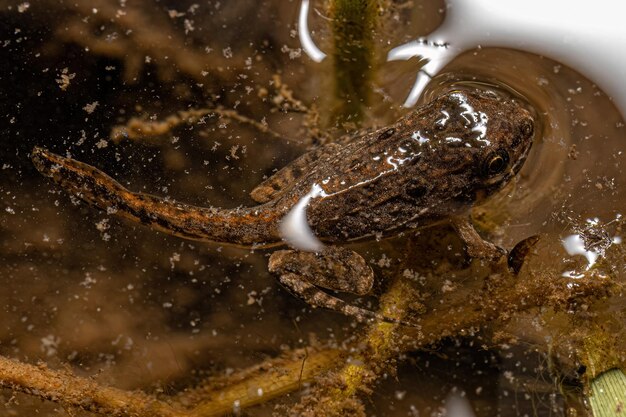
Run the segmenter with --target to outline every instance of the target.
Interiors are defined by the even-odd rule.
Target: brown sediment
[[[32,152],[33,163],[40,172],[62,186],[65,190],[100,209],[150,226],[157,230],[194,240],[221,242],[234,245],[249,246],[260,246],[279,243],[278,222],[284,214],[281,210],[260,206],[249,208],[221,209],[212,207],[204,208],[176,202],[172,200],[141,193],[132,193],[109,176],[90,165],[54,154],[42,148],[35,147]]]

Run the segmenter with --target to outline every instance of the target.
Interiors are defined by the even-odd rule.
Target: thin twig
[[[273,130],[263,123],[242,115],[235,110],[218,107],[214,108],[204,108],[181,111],[167,117],[161,121],[154,121],[141,118],[133,117],[124,125],[117,126],[113,127],[110,136],[115,143],[125,139],[135,140],[156,138],[169,134],[176,127],[183,124],[203,123],[205,118],[214,115],[225,118],[235,120],[241,123],[251,126],[260,132],[268,134],[272,137],[286,141],[291,141]],[[298,143],[297,139],[292,141]]]

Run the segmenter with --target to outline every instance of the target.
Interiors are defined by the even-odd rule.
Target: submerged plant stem
[[[300,416],[307,410],[316,410],[311,415],[328,417],[349,415],[354,416],[363,415],[362,404],[357,396],[363,393],[370,393],[380,376],[385,373],[393,373],[395,369],[395,359],[400,352],[398,345],[400,339],[397,334],[401,324],[383,322],[377,322],[371,325],[363,337],[354,345],[359,347],[355,352],[351,353],[350,361],[323,379],[318,380],[319,383],[312,394],[303,397],[301,402],[293,407],[289,412],[289,416]],[[389,290],[382,296],[379,314],[400,321],[404,320],[407,312],[415,301],[415,293],[407,281],[401,277],[394,282]]]
[[[78,377],[66,371],[57,371],[49,369],[45,365],[35,366],[13,360],[0,356],[0,386],[36,396],[48,400],[109,416],[123,417],[127,416],[140,417],[189,417],[189,414],[151,396],[140,392],[132,392],[104,386],[91,379]]]
[[[324,349],[322,350],[313,350],[307,353],[303,350],[292,358],[272,360],[255,367],[252,373],[244,378],[222,389],[208,392],[201,392],[197,394],[203,398],[203,402],[191,411],[194,417],[210,417],[219,416],[270,401],[285,394],[298,390],[301,385],[311,381],[322,372],[332,368],[341,358],[344,352],[336,349]],[[230,380],[238,379],[236,376]],[[244,372],[250,374],[249,370]]]
[[[183,124],[202,123],[204,118],[209,117],[213,115],[222,118],[235,120],[243,124],[249,125],[261,132],[278,139],[288,140],[268,127],[267,125],[247,117],[231,109],[225,109],[221,107],[215,108],[206,108],[185,110],[169,116],[164,121],[156,121],[133,117],[124,125],[114,127],[111,132],[111,139],[115,142],[119,142],[125,139],[134,140],[149,140],[170,134],[173,129]]]
[[[335,104],[333,116],[340,121],[360,121],[363,116],[363,108],[368,104],[374,68],[375,49],[374,40],[374,34],[377,27],[379,0],[331,0],[329,12],[332,19],[333,45],[332,56],[333,60]]]
[[[43,365],[34,366],[0,356],[0,386],[62,404],[108,416],[125,417],[207,417],[226,415],[235,411],[266,402],[298,389],[304,384],[309,382],[321,373],[333,368],[341,359],[345,352],[338,349],[302,349],[286,358],[271,359],[253,367],[239,372],[228,379],[234,382],[222,389],[207,390],[200,388],[192,390],[185,402],[198,404],[191,410],[170,404],[138,391],[127,391],[102,385],[91,379],[79,377],[68,371],[59,371],[50,369]]]
[[[364,338],[367,347],[353,357],[352,361],[339,371],[340,378],[346,383],[340,388],[335,390],[332,394],[339,407],[346,398],[353,396],[360,391],[369,389],[372,382],[385,370],[389,368],[390,360],[398,355],[398,337],[397,332],[401,325],[395,323],[377,322],[370,327]],[[414,302],[411,297],[414,293],[406,280],[398,278],[381,300],[380,314],[400,321],[404,319],[409,305]]]

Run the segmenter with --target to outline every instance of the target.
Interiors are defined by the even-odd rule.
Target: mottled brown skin
[[[491,92],[471,91],[454,91],[443,95],[406,115],[395,123],[382,129],[356,132],[301,156],[252,191],[251,196],[261,204],[255,207],[230,209],[195,207],[159,197],[129,191],[104,173],[86,164],[36,148],[31,157],[38,170],[84,201],[108,211],[184,238],[247,246],[268,246],[282,243],[279,228],[280,222],[299,200],[309,192],[314,184],[321,186],[327,196],[313,198],[307,207],[307,220],[316,236],[325,243],[340,243],[373,236],[392,235],[408,229],[427,226],[443,220],[450,220],[466,243],[469,255],[493,259],[503,253],[492,244],[483,241],[463,215],[475,204],[502,187],[519,171],[531,147],[534,128],[533,117],[518,102]],[[379,317],[368,311],[350,305],[320,290],[316,286],[361,294],[369,292],[373,277],[371,270],[355,252],[328,245],[322,252],[313,254],[295,250],[276,251],[270,259],[270,269],[293,292],[315,306],[327,307],[358,317]]]

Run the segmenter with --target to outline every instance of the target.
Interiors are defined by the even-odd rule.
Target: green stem
[[[374,33],[378,26],[378,16],[379,0],[331,0],[329,13],[332,18],[333,45],[334,89],[336,105],[334,115],[338,120],[343,122],[347,121],[358,122],[362,119],[364,106],[368,106],[374,67]]]
[[[343,351],[334,349],[325,349],[321,350],[314,350],[307,355],[289,360],[279,360],[269,361],[258,367],[257,371],[238,382],[221,389],[196,394],[202,398],[202,402],[191,411],[190,415],[194,417],[216,417],[233,413],[255,405],[261,404],[286,394],[297,390],[304,384],[309,383],[320,374],[332,368],[338,363],[342,362]]]

